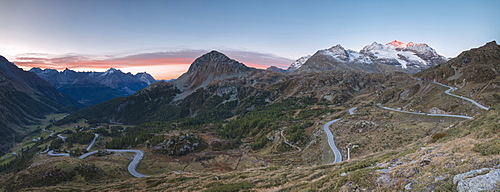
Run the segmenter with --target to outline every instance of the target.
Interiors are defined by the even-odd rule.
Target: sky
[[[350,0],[316,0],[312,1],[256,0],[249,1],[239,0],[163,0],[159,1],[147,0],[136,1],[123,0],[0,0],[0,54],[24,69],[33,67],[50,68],[61,70],[68,68],[79,71],[103,71],[112,66],[126,72],[148,72],[158,79],[171,79],[180,76],[196,58],[212,50],[217,50],[249,66],[260,68],[266,68],[273,65],[286,69],[292,62],[302,56],[314,54],[318,49],[325,49],[341,43],[344,48],[358,51],[373,42],[386,43],[395,40],[406,42],[425,43],[434,48],[438,53],[447,57],[455,57],[462,51],[481,46],[500,37],[500,0],[490,0],[451,1],[443,0],[396,1]]]

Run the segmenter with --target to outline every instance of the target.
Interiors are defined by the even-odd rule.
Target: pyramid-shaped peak
[[[367,45],[360,50],[361,53],[367,52],[373,50],[378,50],[383,49],[384,45],[381,44],[375,41],[369,45]]]
[[[221,70],[230,71],[233,69],[246,69],[247,67],[243,64],[230,58],[224,54],[220,52],[214,50],[201,56],[194,61],[191,65],[188,71],[189,74],[198,70],[205,70],[212,71],[212,72]]]
[[[337,50],[339,49],[342,50],[346,50],[339,44],[336,45],[331,47],[330,50],[338,49]]]
[[[210,52],[205,54],[198,58],[211,59],[230,59],[229,57],[222,53],[218,51],[214,50],[210,51]]]
[[[346,55],[346,50],[339,44],[336,45],[331,47],[331,48],[323,50],[320,51],[321,54],[334,55]]]
[[[65,73],[76,73],[76,72],[68,68],[64,68],[66,69],[62,72]]]
[[[117,72],[121,72],[121,70],[114,68],[110,68],[105,72],[111,72],[109,73]]]
[[[214,80],[221,79],[243,75],[243,74],[252,69],[235,60],[231,59],[224,54],[217,51],[212,51],[205,54],[196,59],[190,66],[187,72],[182,75],[175,81],[176,87],[182,91],[186,90],[193,91],[200,87],[204,87]],[[186,96],[191,93],[187,91],[185,95],[178,97],[180,98]]]

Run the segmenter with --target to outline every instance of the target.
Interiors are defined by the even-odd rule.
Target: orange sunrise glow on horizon
[[[115,57],[95,57],[74,55],[68,56],[52,56],[26,55],[14,56],[9,59],[22,69],[27,70],[36,67],[46,69],[53,69],[61,71],[67,69],[78,71],[90,71],[103,72],[110,68],[116,68],[126,73],[129,72],[133,74],[144,72],[151,74],[156,80],[166,80],[175,79],[187,71],[190,65],[196,58],[196,54],[201,54],[197,52],[190,57],[173,57],[170,55],[165,56],[158,53],[141,54],[114,58]],[[291,62],[291,60],[283,58],[273,58],[265,60],[258,58],[245,56],[245,52],[237,52],[236,57],[242,60],[235,59],[250,67],[261,69],[266,69],[272,65],[286,69]],[[185,56],[187,54],[179,54]],[[251,55],[251,52],[246,55]]]

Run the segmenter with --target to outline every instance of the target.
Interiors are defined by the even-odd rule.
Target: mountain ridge
[[[81,103],[86,106],[93,105],[117,97],[121,97],[128,96],[157,81],[151,75],[147,73],[138,73],[134,75],[130,73],[123,73],[120,69],[111,68],[103,72],[77,72],[67,68],[61,72],[52,69],[33,68],[29,70],[49,82],[63,93],[69,95]]]
[[[336,65],[344,65],[339,68],[357,68],[369,72],[382,72],[385,67],[365,67],[371,64],[381,64],[399,67],[405,72],[414,73],[418,72],[429,67],[434,66],[447,61],[445,57],[440,55],[432,48],[426,44],[405,43],[395,40],[384,45],[376,42],[365,46],[358,52],[350,49],[346,50],[339,44],[327,49],[318,50],[313,56],[305,56],[301,57],[291,64],[287,72],[300,71],[319,71],[323,66],[326,69],[332,68]],[[321,59],[323,64],[318,64],[318,61],[307,63],[311,58],[315,59],[319,55],[325,55],[330,56],[335,60],[332,60],[324,57]],[[299,69],[306,64],[306,69],[299,70]],[[319,67],[312,65],[320,65]]]
[[[11,146],[14,141],[22,139],[21,135],[27,134],[27,125],[38,123],[42,119],[48,114],[58,112],[67,112],[75,110],[80,107],[79,103],[68,96],[61,93],[48,82],[40,78],[35,74],[18,68],[15,64],[10,62],[4,57],[0,55],[0,108],[2,112],[0,116],[0,137],[2,138],[0,142],[0,154],[4,154],[7,147]]]

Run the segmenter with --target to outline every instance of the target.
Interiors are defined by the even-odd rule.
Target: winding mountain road
[[[65,137],[60,134],[56,135],[59,137],[64,141],[65,141],[67,137]]]
[[[94,150],[96,151],[92,151],[84,154],[79,157],[79,159],[83,159],[89,156],[98,152],[100,150]]]
[[[135,153],[134,158],[130,163],[128,166],[128,170],[133,176],[138,177],[149,177],[148,175],[144,175],[137,172],[136,169],[136,168],[140,162],[143,158],[144,157],[144,153],[140,150],[131,150],[113,149],[105,149],[106,151],[115,152],[128,152]]]
[[[128,166],[128,170],[130,174],[131,174],[135,177],[149,177],[146,175],[144,175],[137,172],[136,169],[138,165],[143,158],[144,157],[144,153],[140,150],[133,150],[113,149],[103,149],[103,150],[111,152],[119,152],[117,153],[126,152],[135,153],[133,160],[132,160]],[[68,153],[56,153],[55,154],[53,150],[49,150],[51,151],[48,151],[48,155],[57,157],[60,156],[68,156],[69,158],[70,154]],[[96,139],[98,138],[98,134],[93,133],[95,135],[93,140],[85,150],[89,151],[95,143]],[[96,150],[84,154],[79,157],[79,159],[83,159],[89,156],[98,152],[98,150]],[[65,141],[66,137],[63,138],[62,136],[58,135],[58,137],[62,137]]]
[[[93,140],[86,149],[87,151],[91,151],[90,150],[95,143],[95,142],[99,135],[95,133],[93,134],[95,135]]]
[[[454,89],[457,89],[452,87],[446,91],[445,90],[445,94],[447,94],[451,96],[466,100],[472,103],[480,108],[484,109],[485,110],[489,110],[489,108],[471,99],[461,96],[455,95],[449,92],[456,90]]]
[[[133,160],[132,160],[128,166],[128,169],[129,173],[135,177],[149,177],[148,175],[144,175],[137,172],[136,169],[138,165],[143,158],[144,157],[144,153],[140,150],[132,150],[114,149],[103,149],[103,150],[111,152],[115,152],[119,153],[123,152],[128,153],[126,152],[135,153]],[[80,156],[79,159],[83,159],[89,156],[98,152],[98,150],[94,150],[96,151],[89,152]]]
[[[418,78],[412,77],[413,79],[426,82],[432,83],[449,88],[449,89],[444,92],[445,94],[458,98],[466,100],[472,103],[480,108],[485,110],[489,110],[489,108],[469,98],[452,94],[451,92],[455,90],[457,90],[457,88],[446,85],[441,83],[430,81],[426,81]],[[413,114],[422,115],[432,116],[445,117],[454,117],[468,119],[472,119],[473,117],[466,116],[460,115],[455,115],[437,114],[433,114],[414,112],[404,111],[379,105],[381,108],[398,112]]]
[[[49,152],[48,150],[48,155],[53,156],[68,156],[69,158],[70,154],[68,153],[54,153],[54,150],[50,150]]]
[[[454,115],[438,114],[434,114],[422,113],[416,112],[404,111],[396,109],[383,106],[379,105],[381,108],[389,110],[398,112],[411,114],[424,115],[430,116],[447,117],[454,117],[468,119],[472,119],[472,117],[459,115]]]
[[[450,93],[451,92],[457,90],[458,88],[453,87],[440,83],[432,81],[429,81],[423,80],[419,78],[411,77],[414,79],[427,82],[432,83],[449,88],[449,89],[445,91],[445,94],[458,98],[466,100],[472,103],[480,108],[485,110],[489,110],[489,108],[481,104],[476,101],[472,100],[472,99],[457,95]]]
[[[337,163],[342,161],[342,156],[340,152],[336,146],[334,141],[334,137],[332,133],[329,128],[332,124],[342,119],[336,119],[326,123],[324,126],[324,130],[328,138],[328,142],[330,147],[332,150],[335,156],[335,159],[333,163]]]
[[[50,137],[52,137],[54,133],[54,131],[50,130],[43,129],[43,131],[47,132],[51,132]]]

